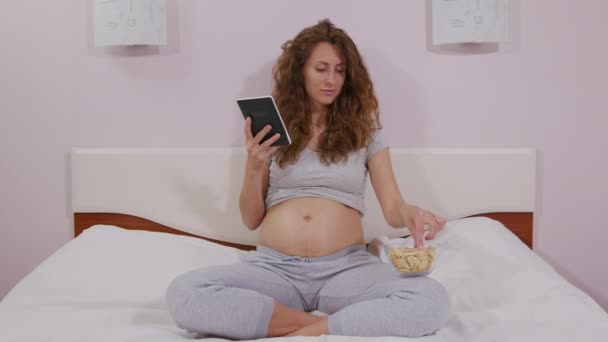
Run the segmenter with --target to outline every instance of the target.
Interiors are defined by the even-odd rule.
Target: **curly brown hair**
[[[327,108],[327,119],[325,131],[319,136],[318,149],[321,159],[327,165],[347,160],[349,153],[367,147],[375,130],[381,128],[378,102],[375,96],[371,79],[355,44],[345,31],[334,26],[329,20],[325,19],[313,26],[305,28],[294,38],[284,43],[281,47],[283,51],[273,69],[275,85],[272,93],[280,113],[292,139],[292,145],[280,148],[274,157],[280,167],[296,161],[311,137],[311,104],[305,88],[304,73],[304,66],[317,44],[324,42],[330,43],[340,51],[345,65],[345,78],[340,94]]]

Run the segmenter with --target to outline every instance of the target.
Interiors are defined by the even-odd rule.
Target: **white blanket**
[[[239,262],[241,251],[192,238],[167,234],[125,230],[110,226],[94,226],[67,244],[42,263],[10,292],[0,304],[0,340],[13,342],[36,341],[113,341],[183,341],[191,337],[173,323],[165,307],[164,294],[168,283],[178,275],[193,268]],[[447,324],[434,335],[416,339],[421,342],[450,341],[590,341],[608,342],[608,316],[589,296],[570,284],[498,222],[485,218],[469,218],[449,222],[445,231],[435,239],[442,255],[430,276],[444,284],[451,296],[451,315]],[[271,339],[275,341],[402,341],[406,338],[382,337],[376,338],[321,336]]]

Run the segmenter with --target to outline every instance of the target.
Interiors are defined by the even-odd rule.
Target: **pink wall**
[[[535,250],[569,280],[594,297],[604,308],[608,308],[608,274],[603,260],[608,260],[605,198],[608,193],[608,165],[603,148],[608,147],[605,81],[608,77],[608,50],[603,35],[608,29],[604,16],[608,11],[608,1],[586,0],[584,6],[565,0],[511,1],[511,42],[491,51],[493,47],[464,47],[453,50],[437,49],[428,45],[427,20],[428,2],[395,0],[375,1],[182,1],[170,0],[170,45],[163,48],[96,49],[92,48],[90,1],[0,1],[2,56],[0,66],[1,119],[0,124],[0,230],[0,298],[40,262],[72,238],[70,213],[68,153],[71,147],[156,147],[241,146],[242,119],[233,101],[236,97],[267,94],[271,86],[270,70],[282,42],[319,19],[328,17],[352,34],[367,62],[381,102],[388,143],[395,147],[536,147],[538,151],[538,210],[536,218]]]

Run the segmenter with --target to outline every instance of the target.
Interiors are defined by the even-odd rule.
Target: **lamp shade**
[[[167,42],[167,7],[166,0],[93,0],[94,47],[106,46],[127,45],[165,45]]]
[[[503,42],[508,40],[508,26],[507,22],[508,6],[508,0],[432,0],[432,14],[433,44],[470,43]]]

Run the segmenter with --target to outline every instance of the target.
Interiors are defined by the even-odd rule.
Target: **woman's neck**
[[[311,114],[311,121],[313,128],[320,129],[324,129],[326,125],[326,119],[327,117],[326,110],[321,110],[323,111],[316,111],[312,113]]]

